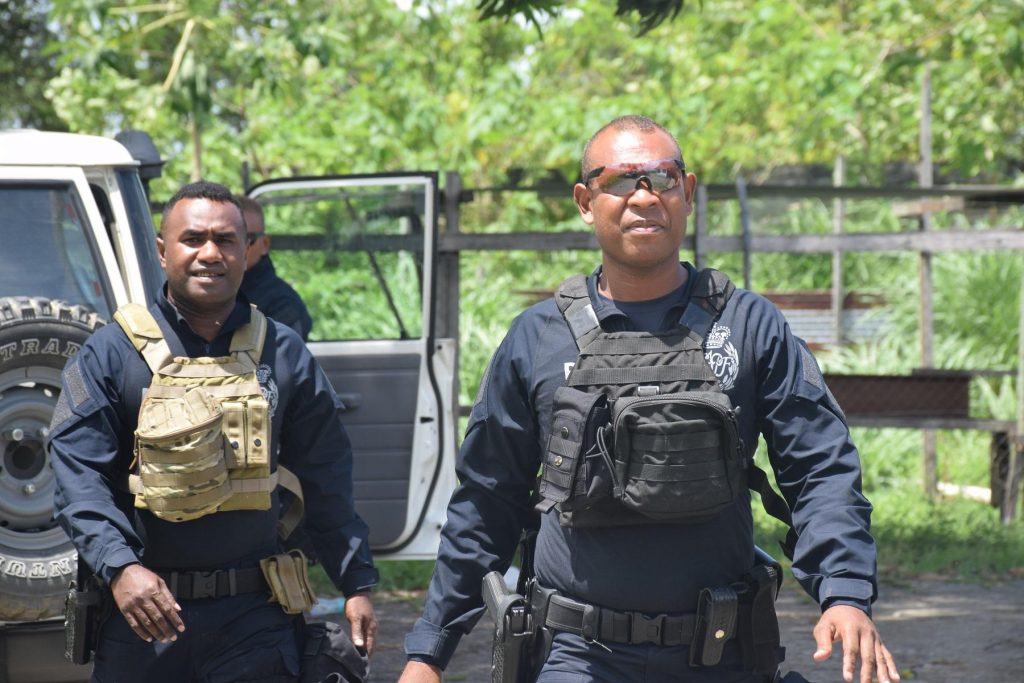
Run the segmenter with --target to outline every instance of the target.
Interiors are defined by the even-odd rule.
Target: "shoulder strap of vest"
[[[297,476],[284,466],[278,465],[277,469],[278,479],[278,484],[293,494],[293,498],[277,523],[278,536],[283,540],[288,539],[301,522],[304,515],[304,498],[301,484]]]
[[[699,272],[694,282],[689,303],[684,310],[679,322],[705,340],[713,324],[724,310],[735,289],[727,275],[714,269],[706,268]]]
[[[251,305],[251,313],[250,322],[237,330],[234,334],[231,341],[229,351],[232,355],[245,353],[249,355],[254,365],[258,365],[262,352],[268,325],[266,317],[258,309],[255,305]]]
[[[173,355],[156,320],[144,305],[134,303],[129,303],[120,307],[115,313],[114,318],[138,351],[154,374],[173,360]]]
[[[562,282],[555,294],[556,304],[569,326],[577,345],[581,349],[588,343],[601,327],[590,299],[585,276],[581,275],[575,275]]]

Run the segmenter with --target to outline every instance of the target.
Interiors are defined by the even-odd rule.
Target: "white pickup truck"
[[[164,281],[155,250],[155,232],[143,181],[155,168],[144,144],[134,147],[143,164],[120,142],[102,137],[33,131],[0,131],[0,681],[55,683],[88,679],[90,669],[65,663],[62,613],[68,585],[75,575],[75,551],[53,517],[54,480],[45,445],[49,422],[60,388],[60,370],[93,330],[109,321],[117,307],[128,302],[149,303]],[[340,394],[346,410],[340,416],[351,437],[355,455],[356,508],[369,525],[375,557],[393,559],[433,559],[446,504],[455,482],[455,341],[435,337],[436,232],[438,195],[436,175],[429,172],[271,181],[252,188],[249,193],[265,206],[267,231],[285,248],[273,254],[280,273],[309,278],[317,290],[309,303],[315,322],[309,345]]]

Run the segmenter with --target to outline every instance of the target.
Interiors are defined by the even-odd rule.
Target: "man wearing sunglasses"
[[[239,290],[267,316],[290,327],[302,337],[303,341],[307,341],[312,325],[312,320],[302,299],[295,289],[278,275],[269,255],[271,238],[266,233],[263,208],[256,200],[246,196],[238,196],[248,229],[248,246],[246,254],[246,272]]]
[[[586,145],[574,199],[583,221],[594,228],[602,253],[601,265],[589,276],[566,279],[553,297],[521,313],[494,355],[482,381],[459,456],[459,486],[452,498],[424,613],[405,640],[409,662],[400,683],[438,682],[459,640],[481,617],[484,576],[510,567],[523,529],[537,528],[521,563],[530,580],[519,584],[530,618],[510,610],[497,615],[507,630],[524,632],[521,665],[537,682],[767,682],[775,681],[782,656],[773,604],[780,576],[776,565],[754,546],[750,488],[758,489],[771,513],[793,523],[786,545],[798,583],[822,606],[822,616],[813,631],[818,662],[829,658],[835,641],[842,641],[842,674],[845,681],[899,681],[898,672],[869,615],[876,591],[874,542],[869,533],[870,505],[861,493],[859,458],[842,415],[805,344],[792,335],[779,310],[759,296],[734,287],[724,275],[679,262],[679,250],[693,206],[696,177],[686,171],[677,142],[669,132],[646,117],[626,116],[605,125]],[[783,500],[770,493],[764,473],[752,466],[758,438],[763,436]],[[516,653],[505,640],[504,670]]]

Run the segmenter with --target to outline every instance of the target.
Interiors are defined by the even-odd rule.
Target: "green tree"
[[[0,100],[0,127],[9,126],[33,127],[54,130],[63,130],[65,125],[43,94],[47,83],[56,73],[55,59],[46,48],[53,38],[47,25],[45,3],[33,1],[0,0]]]

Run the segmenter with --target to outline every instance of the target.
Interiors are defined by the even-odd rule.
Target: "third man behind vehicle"
[[[263,208],[258,201],[246,196],[238,196],[248,231],[248,248],[246,254],[246,272],[239,290],[266,315],[292,328],[307,342],[312,326],[312,320],[302,299],[292,286],[278,276],[269,254],[271,237],[266,233]]]
[[[594,228],[603,261],[589,277],[575,276],[562,283],[555,296],[518,315],[489,364],[471,414],[458,463],[459,486],[452,497],[424,612],[404,641],[409,660],[400,683],[438,682],[461,637],[471,629],[483,611],[482,580],[501,627],[535,633],[516,681],[632,683],[709,682],[770,683],[783,657],[774,605],[779,569],[755,549],[749,487],[759,489],[774,514],[793,522],[788,544],[796,580],[821,606],[822,616],[814,628],[815,660],[826,660],[841,639],[843,679],[852,681],[859,658],[861,683],[898,681],[897,669],[869,614],[876,595],[876,550],[869,528],[871,506],[861,492],[859,457],[846,424],[807,346],[792,334],[779,310],[761,296],[734,287],[722,273],[679,262],[679,251],[693,206],[696,177],[687,172],[677,140],[664,128],[646,117],[625,115],[600,128],[586,145],[574,198],[583,221]],[[523,586],[530,612],[499,594],[492,572],[506,572],[522,535],[540,512],[532,563],[524,552],[523,570],[534,579]],[[769,495],[766,476],[752,464],[759,436],[765,439],[772,469],[785,500]],[[515,650],[495,649],[495,665],[508,673]]]

